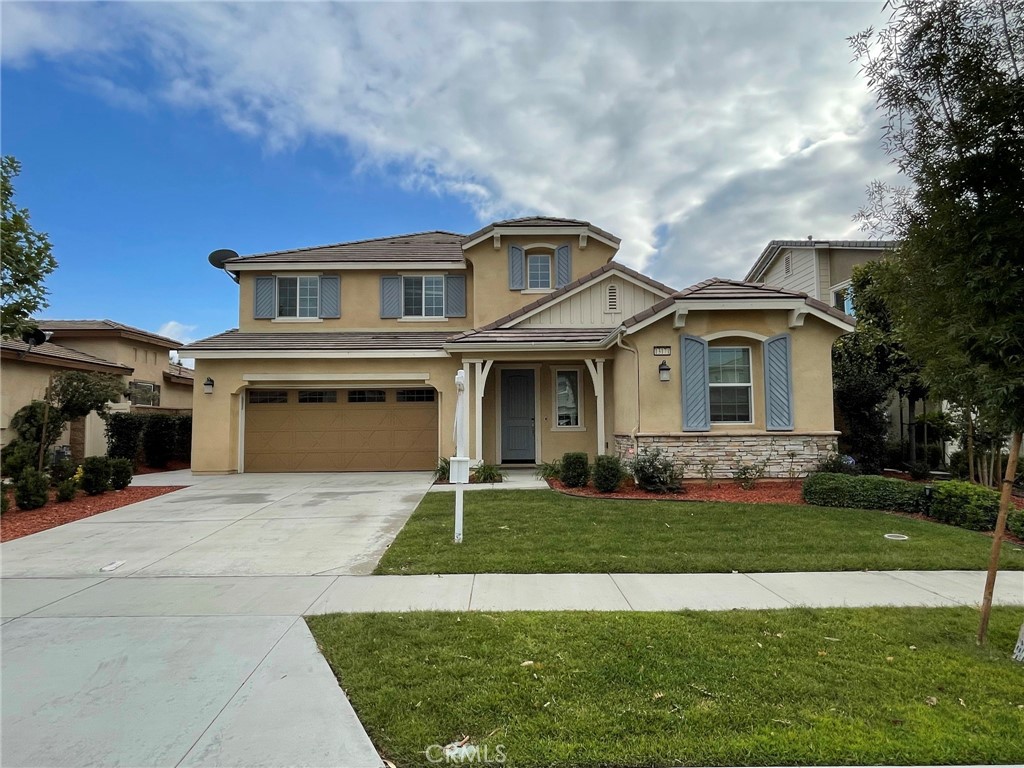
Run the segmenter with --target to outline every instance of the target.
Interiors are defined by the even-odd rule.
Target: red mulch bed
[[[59,503],[54,500],[55,492],[50,491],[50,502],[38,509],[25,511],[18,509],[14,503],[13,492],[9,492],[10,509],[0,519],[0,541],[8,541],[111,510],[178,490],[184,486],[167,486],[129,487],[119,491],[110,491],[92,497],[80,491],[73,501]]]
[[[686,501],[701,501],[751,503],[804,504],[802,497],[802,479],[760,479],[752,490],[744,490],[736,481],[716,480],[710,486],[703,480],[684,481],[685,492],[660,494],[643,491],[635,487],[631,480],[627,480],[619,490],[613,493],[600,493],[590,485],[584,488],[568,488],[556,479],[550,479],[548,484],[555,490],[570,495],[595,498],[617,499]]]

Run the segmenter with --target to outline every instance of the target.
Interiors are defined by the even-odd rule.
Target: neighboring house
[[[830,353],[835,338],[853,329],[853,318],[801,293],[714,278],[680,292],[613,261],[620,240],[585,221],[537,217],[496,222],[470,235],[430,232],[241,257],[221,250],[210,257],[239,283],[239,328],[185,346],[179,353],[196,359],[192,469],[198,473],[432,469],[440,456],[452,456],[456,372],[465,371],[470,415],[470,457],[476,462],[528,465],[557,458],[568,451],[629,454],[654,445],[689,463],[693,475],[700,460],[717,460],[717,474],[730,473],[737,463],[771,457],[770,474],[807,471],[834,445],[837,434],[833,428]]]
[[[109,320],[38,320],[37,325],[50,336],[47,343],[30,348],[22,340],[3,340],[0,344],[3,355],[2,417],[0,421],[0,439],[5,446],[13,437],[9,425],[11,416],[34,399],[44,398],[50,374],[62,370],[82,370],[112,373],[122,376],[129,395],[125,402],[112,404],[113,411],[155,406],[178,410],[191,410],[193,377],[191,370],[169,362],[169,352],[182,344],[178,341]],[[71,423],[57,445],[70,445],[74,459],[106,453],[105,423],[95,413]]]

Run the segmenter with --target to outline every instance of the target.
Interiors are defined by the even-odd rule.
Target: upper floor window
[[[306,318],[315,318],[319,316],[319,288],[320,278],[316,276],[301,276],[297,277],[277,277],[277,317]]]
[[[840,310],[851,316],[855,316],[852,285],[848,282],[832,289],[832,303],[835,308]]]
[[[544,251],[532,251],[527,253],[527,289],[550,289],[552,285],[551,275],[552,269],[552,253]]]
[[[143,405],[160,406],[160,385],[149,382],[139,381],[130,381],[128,389],[128,398],[130,402],[136,405]]]
[[[746,347],[710,347],[708,351],[708,376],[710,403],[710,422],[715,423],[752,423],[752,386],[750,349]]]
[[[406,276],[402,277],[403,291],[403,317],[445,317],[444,287],[445,281],[443,275],[428,275],[426,276]]]

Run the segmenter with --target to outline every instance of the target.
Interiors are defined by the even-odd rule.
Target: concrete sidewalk
[[[941,607],[974,606],[981,602],[985,578],[984,571],[867,571],[861,572],[713,574],[507,574],[396,576],[340,576],[309,609],[309,613],[402,611],[425,610],[443,611],[594,610],[650,611],[862,607]],[[997,605],[1024,605],[1024,572],[1002,572],[998,578],[993,599]]]

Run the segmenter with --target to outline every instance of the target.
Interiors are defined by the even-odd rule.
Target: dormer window
[[[553,286],[551,276],[552,270],[552,253],[548,251],[528,251],[527,256],[527,272],[528,278],[527,289],[549,289]]]

